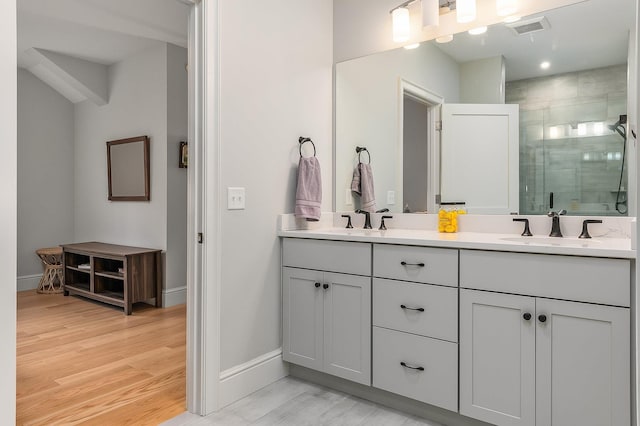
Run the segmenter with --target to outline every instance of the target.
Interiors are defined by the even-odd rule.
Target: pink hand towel
[[[321,212],[322,189],[320,165],[316,157],[314,156],[305,158],[301,157],[299,161],[297,177],[296,203],[295,206],[295,216],[299,218],[304,218],[308,221],[319,221]]]

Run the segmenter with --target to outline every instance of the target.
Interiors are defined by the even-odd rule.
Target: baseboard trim
[[[41,278],[43,274],[35,274],[31,275],[17,276],[17,286],[16,284],[17,291],[25,291],[30,290],[37,289]]]
[[[178,287],[169,289],[165,289],[162,291],[163,295],[162,303],[164,307],[169,307],[181,304],[185,304],[187,299],[187,286]]]
[[[220,377],[220,408],[224,407],[288,375],[288,364],[282,360],[282,349],[279,348],[240,365],[228,369],[221,372]]]

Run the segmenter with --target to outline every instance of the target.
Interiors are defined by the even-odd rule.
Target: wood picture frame
[[[117,140],[107,141],[108,192],[108,200],[113,201],[150,201],[150,141],[147,135]]]
[[[181,141],[179,145],[179,168],[187,168],[188,166],[188,143],[185,141]]]

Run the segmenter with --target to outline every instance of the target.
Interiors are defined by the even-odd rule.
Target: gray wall
[[[72,103],[25,69],[18,69],[18,238],[17,247],[18,261],[17,270],[18,278],[43,273],[42,263],[36,255],[35,249],[73,242],[74,218],[74,108]]]
[[[332,0],[272,0],[268,1],[237,2],[219,2],[220,48],[220,91],[221,189],[223,201],[229,186],[246,187],[246,210],[226,211],[226,199],[221,207],[222,280],[221,287],[221,369],[225,370],[277,349],[281,346],[281,313],[280,246],[276,231],[278,214],[293,212],[298,158],[298,136],[310,136],[315,143],[323,177],[322,211],[331,211],[332,194]]]
[[[167,131],[166,48],[162,46],[144,51],[109,68],[110,94],[110,103],[100,107],[87,100],[76,105],[75,137],[76,145],[75,168],[75,237],[77,241],[94,241],[166,249],[166,149]],[[131,137],[147,134],[150,138],[151,201],[147,202],[111,202],[107,200],[108,193],[106,151],[106,141]]]
[[[167,192],[167,220],[166,227],[167,243],[166,274],[165,278],[167,290],[186,286],[187,264],[187,169],[178,168],[179,154],[179,141],[187,141],[188,123],[188,85],[186,65],[188,60],[186,49],[168,43],[167,48]]]
[[[428,107],[424,104],[405,96],[403,108],[404,117],[403,124],[403,208],[407,207],[413,212],[427,211],[427,195],[429,170],[427,136],[428,138]]]

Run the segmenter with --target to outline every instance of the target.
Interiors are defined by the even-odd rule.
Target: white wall
[[[15,285],[17,257],[16,253],[17,235],[17,101],[16,2],[3,0],[0,5],[0,76],[0,148],[4,165],[0,168],[0,196],[2,200],[0,208],[0,280],[0,314],[0,376],[4,379],[0,381],[0,424],[10,425],[15,423],[16,388],[15,384],[16,370],[16,289]]]
[[[226,370],[279,348],[281,344],[280,244],[276,232],[277,218],[280,213],[293,212],[298,158],[298,136],[310,136],[315,143],[323,177],[323,211],[331,210],[332,195],[332,0],[255,0],[247,2],[220,2],[218,16],[220,44],[220,89],[221,197],[224,201],[221,213],[222,278],[221,289],[221,370]],[[226,189],[230,186],[246,187],[246,210],[226,211]]]
[[[28,71],[19,68],[18,75],[18,239],[17,247],[19,291],[21,284],[33,281],[37,284],[39,278],[29,279],[30,275],[42,274],[43,269],[42,263],[34,252],[39,248],[54,246],[73,241],[74,217],[73,211],[74,119],[74,108],[72,103]]]
[[[110,243],[166,249],[166,149],[167,131],[166,48],[162,46],[146,50],[109,68],[110,92],[110,103],[104,106],[98,106],[87,100],[76,105],[75,138],[76,149],[75,164],[75,241],[100,241]],[[147,134],[150,138],[150,150],[151,200],[147,202],[108,202],[106,141]]]
[[[457,102],[459,98],[459,66],[453,59],[431,44],[426,43],[413,50],[397,49],[336,64],[335,134],[336,142],[336,211],[353,210],[357,205],[346,205],[346,190],[350,188],[354,168],[357,163],[356,146],[366,146],[371,153],[377,209],[387,208],[398,212],[402,210],[402,173],[398,172],[402,154],[399,145],[398,113],[401,101],[399,79],[403,79],[444,98],[446,103]],[[387,194],[390,190],[395,191],[395,205],[387,205]]]
[[[471,61],[460,64],[460,103],[501,104],[505,103],[505,66],[504,57],[500,55],[495,57]]]
[[[188,93],[186,64],[188,60],[186,49],[168,43],[167,48],[167,192],[167,222],[166,226],[167,244],[166,273],[166,290],[186,287],[187,265],[187,207],[187,169],[178,168],[179,154],[179,141],[187,141],[188,123]]]

